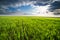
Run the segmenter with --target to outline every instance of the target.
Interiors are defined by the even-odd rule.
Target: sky
[[[60,0],[0,0],[0,15],[32,15],[45,16],[53,16],[51,15],[56,16],[60,16]]]

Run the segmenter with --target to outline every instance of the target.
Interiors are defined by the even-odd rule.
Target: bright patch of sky
[[[36,9],[34,9],[32,14],[34,15],[38,15],[42,16],[46,15],[44,16],[48,15],[49,10],[48,12],[48,10],[50,5],[45,5],[47,6],[32,6]]]

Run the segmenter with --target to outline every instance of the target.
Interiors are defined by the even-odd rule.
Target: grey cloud
[[[4,5],[14,4],[20,2],[20,3],[24,1],[24,2],[31,1],[43,2],[49,1],[51,0],[0,0],[0,6],[1,4]]]
[[[49,10],[52,11],[54,11],[56,9],[60,9],[60,1],[56,1],[54,2],[50,5],[50,6]]]
[[[54,0],[54,2],[50,4],[50,6],[49,11],[53,12],[54,15],[60,15],[60,0]]]
[[[56,9],[52,12],[54,12],[54,15],[60,15],[60,9]]]
[[[18,3],[22,3],[24,1],[25,2],[36,1],[38,3],[50,3],[54,1],[60,1],[58,0],[0,0],[0,5],[7,5],[5,6],[9,5]]]

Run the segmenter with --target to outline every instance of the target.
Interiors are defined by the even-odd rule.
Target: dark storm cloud
[[[54,12],[54,15],[60,15],[60,1],[54,1],[51,5],[49,9],[49,11]]]
[[[0,0],[0,5],[5,5],[14,4],[19,2],[20,3],[24,1],[24,2],[31,1],[43,2],[51,1],[49,0]]]
[[[0,0],[0,4],[5,5],[14,4],[20,2],[20,3],[24,1],[28,1],[26,0]]]
[[[11,6],[12,5],[13,6],[20,3],[21,5],[24,1],[25,3],[29,2],[34,1],[32,2],[36,1],[36,3],[35,4],[39,6],[40,5],[44,5],[48,4],[50,0],[0,0],[0,5],[1,7],[6,6]]]
[[[53,11],[56,9],[60,9],[60,1],[56,1],[52,3],[50,7],[50,10]]]
[[[56,1],[60,1],[58,0],[0,0],[0,6],[3,5],[7,6],[13,4],[11,5],[15,5],[17,3],[27,2],[36,1],[36,2],[39,6],[41,3],[43,4],[47,3],[46,4]],[[40,4],[39,5],[39,3],[40,3]]]

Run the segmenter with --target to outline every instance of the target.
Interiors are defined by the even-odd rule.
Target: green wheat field
[[[0,40],[60,40],[60,18],[56,17],[55,18],[53,17],[45,17],[31,16],[0,16]]]

